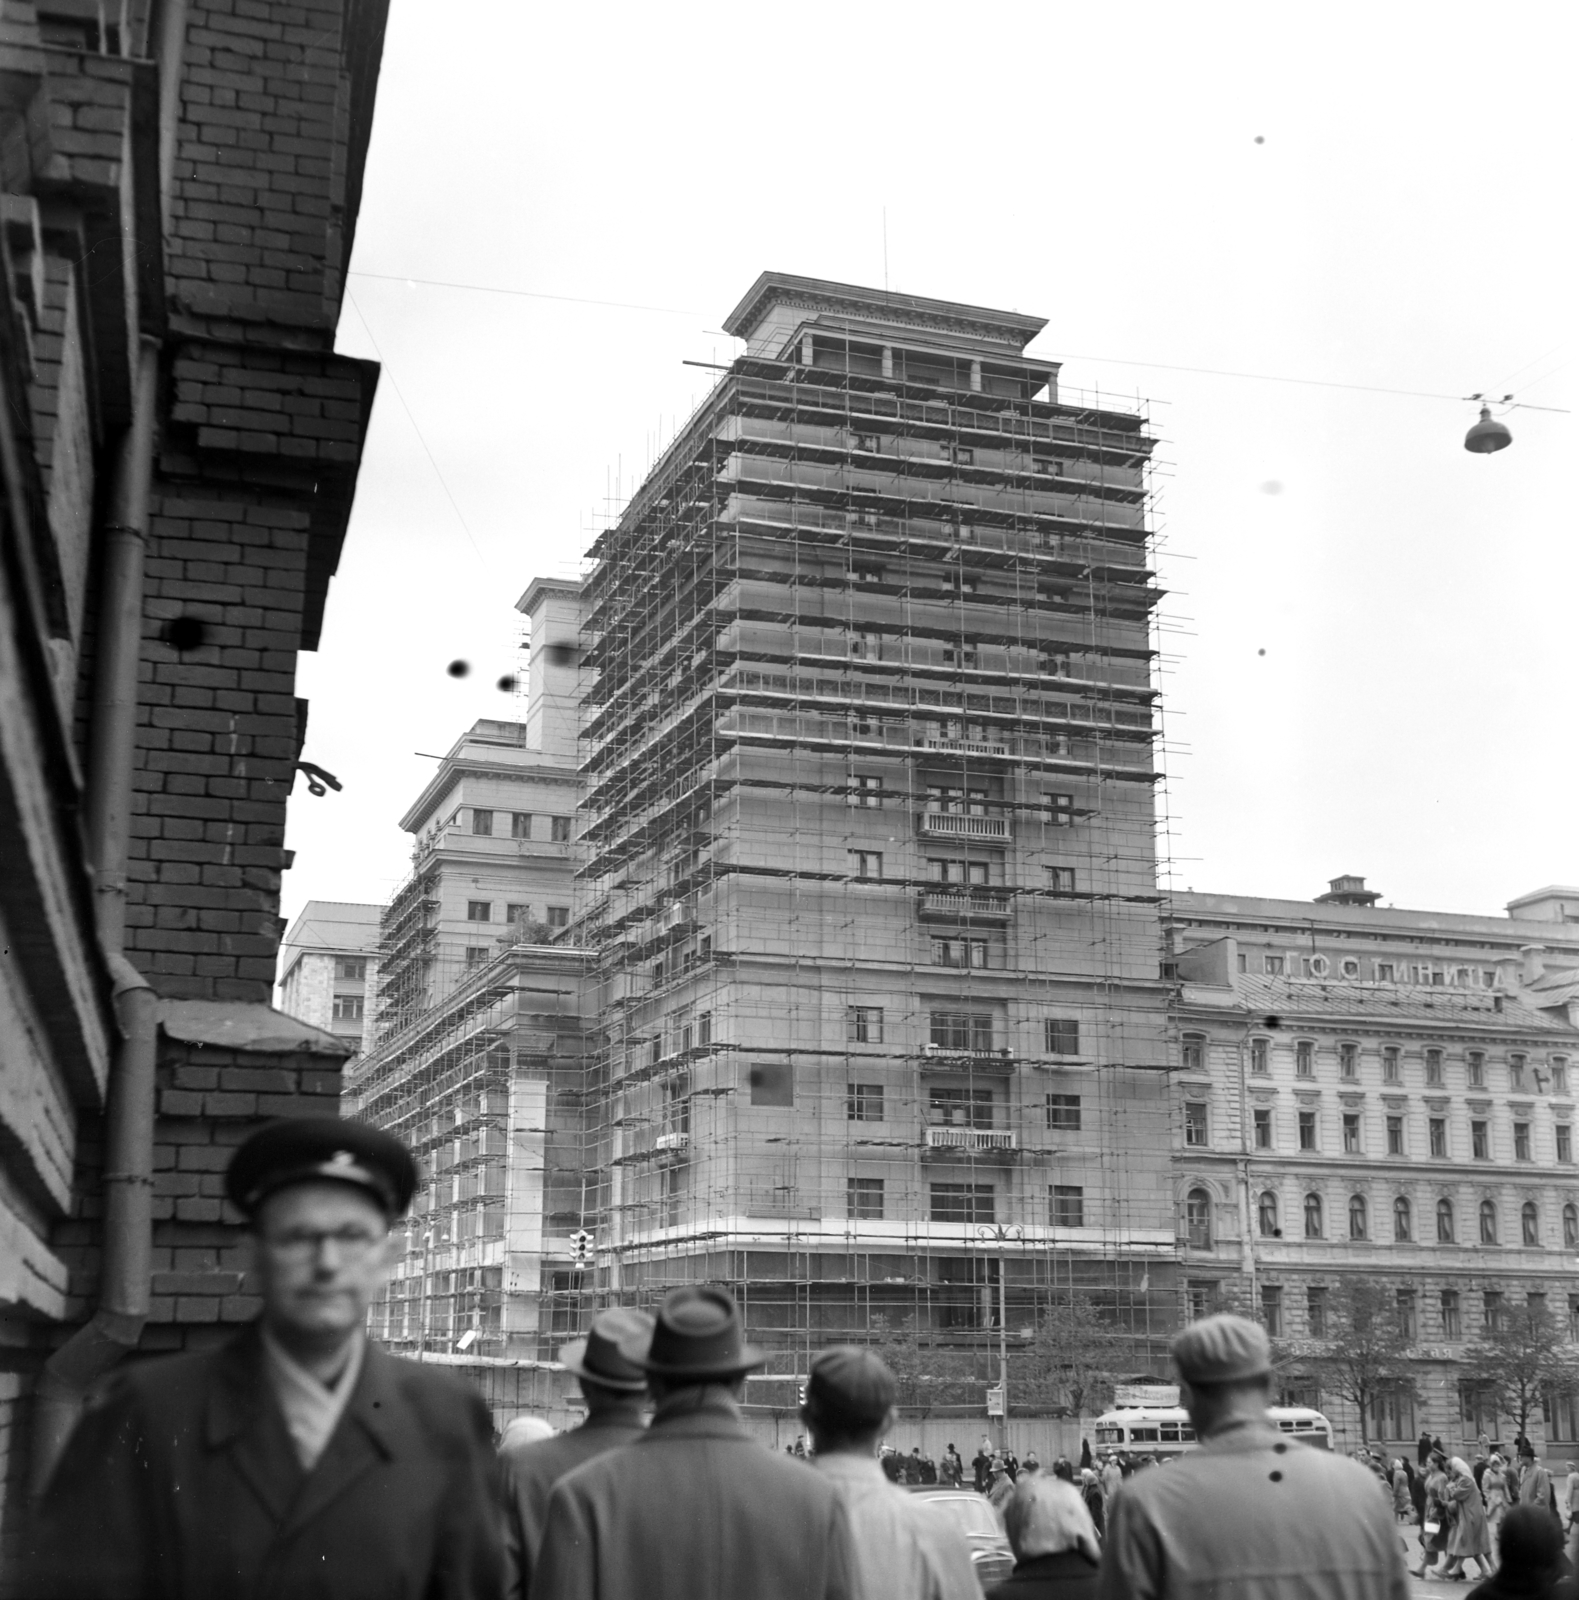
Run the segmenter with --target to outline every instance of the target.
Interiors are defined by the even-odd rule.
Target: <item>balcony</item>
[[[928,1070],[975,1072],[1011,1073],[1014,1069],[1014,1052],[1008,1048],[958,1048],[929,1042],[922,1048],[922,1066]]]
[[[933,738],[927,738],[924,743],[927,749],[932,750],[974,755],[1005,757],[1009,754],[1008,745],[999,743],[975,742]]]
[[[673,1131],[661,1134],[657,1137],[654,1147],[658,1152],[680,1154],[687,1150],[689,1143],[689,1132]]]
[[[944,1152],[991,1153],[1012,1153],[1018,1149],[1017,1134],[1010,1130],[973,1128],[950,1126],[929,1126],[924,1129],[924,1153]]]
[[[1008,840],[1012,837],[1009,819],[1002,817],[927,811],[918,814],[918,829],[924,836],[978,839]]]
[[[925,891],[918,897],[918,916],[924,920],[939,920],[955,922],[975,922],[1001,925],[1009,922],[1012,914],[1010,896],[1000,891],[973,889]]]

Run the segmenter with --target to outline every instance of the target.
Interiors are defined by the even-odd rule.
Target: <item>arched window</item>
[[[1279,1235],[1277,1197],[1273,1191],[1263,1191],[1259,1197],[1258,1206],[1259,1233],[1263,1237],[1275,1237]]]
[[[1453,1204],[1450,1199],[1442,1198],[1437,1203],[1436,1210],[1437,1242],[1451,1244],[1455,1241]]]
[[[1481,1245],[1493,1245],[1497,1243],[1497,1212],[1495,1203],[1489,1199],[1481,1201],[1479,1208],[1479,1233]]]
[[[1207,1191],[1200,1188],[1190,1190],[1186,1199],[1186,1219],[1188,1242],[1191,1248],[1211,1249],[1211,1200]]]
[[[1395,1198],[1393,1209],[1395,1241],[1400,1242],[1410,1242],[1412,1238],[1412,1223],[1410,1202],[1406,1196],[1399,1196]]]
[[[1360,1195],[1355,1195],[1350,1198],[1348,1210],[1349,1218],[1349,1237],[1353,1240],[1365,1240],[1367,1236],[1367,1210],[1365,1198]]]
[[[1323,1237],[1323,1225],[1322,1202],[1319,1194],[1311,1193],[1306,1195],[1304,1202],[1304,1230],[1306,1239],[1319,1239]]]
[[[1563,1235],[1565,1248],[1579,1249],[1579,1208],[1572,1203],[1567,1203],[1563,1209]]]
[[[1528,1201],[1523,1204],[1521,1213],[1522,1241],[1524,1246],[1530,1247],[1539,1246],[1539,1229],[1538,1210],[1534,1201]]]

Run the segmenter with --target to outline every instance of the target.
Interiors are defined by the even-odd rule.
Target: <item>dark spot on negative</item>
[[[1275,1483],[1282,1481],[1283,1473],[1279,1470],[1273,1470],[1269,1475],[1270,1481]]]
[[[446,670],[450,676],[458,678],[466,677],[470,670],[469,663],[461,659],[451,660]]]
[[[1286,1453],[1288,1446],[1286,1441],[1280,1441],[1274,1447],[1275,1453],[1281,1454]]]

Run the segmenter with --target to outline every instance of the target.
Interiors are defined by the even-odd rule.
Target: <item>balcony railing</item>
[[[1010,1130],[988,1129],[943,1126],[924,1129],[925,1144],[928,1149],[950,1149],[1011,1151],[1018,1148],[1016,1132]]]
[[[682,1152],[687,1149],[689,1142],[689,1132],[674,1131],[660,1134],[655,1141],[655,1149],[661,1152]]]
[[[923,919],[965,920],[1006,923],[1011,919],[1011,902],[1007,895],[999,892],[976,890],[948,890],[944,891],[925,891],[919,896],[918,913]]]
[[[967,754],[993,756],[1007,756],[1008,746],[1002,743],[978,742],[931,738],[925,740],[926,749]]]
[[[1012,836],[1009,818],[945,812],[926,811],[918,815],[919,830],[923,835],[1007,840]]]

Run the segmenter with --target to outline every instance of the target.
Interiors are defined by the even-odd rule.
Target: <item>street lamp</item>
[[[1007,1449],[1008,1397],[1007,1384],[1007,1345],[1006,1278],[1007,1249],[1010,1243],[1024,1243],[1024,1230],[1019,1224],[977,1224],[975,1230],[977,1238],[984,1245],[996,1244],[999,1248],[999,1300],[1000,1412],[1003,1447]]]

